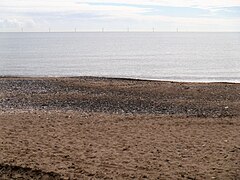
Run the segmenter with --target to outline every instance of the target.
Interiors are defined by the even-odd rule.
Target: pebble
[[[42,78],[14,79],[2,78],[0,81],[0,92],[2,99],[0,99],[0,108],[13,110],[18,109],[47,110],[82,110],[86,112],[103,112],[121,114],[158,114],[173,115],[184,114],[188,117],[211,117],[215,118],[224,117],[231,117],[234,115],[227,111],[230,107],[225,105],[223,109],[220,102],[214,107],[206,107],[206,102],[214,101],[221,99],[226,99],[229,95],[229,93],[224,92],[224,94],[220,93],[217,98],[207,97],[209,101],[206,101],[206,97],[195,97],[185,93],[184,89],[189,89],[188,93],[193,89],[183,83],[177,85],[174,83],[169,89],[173,89],[173,91],[158,93],[155,91],[148,90],[148,83],[151,87],[151,81],[145,84],[140,81],[134,82],[134,87],[139,85],[140,89],[131,88],[131,84],[134,81],[129,80],[129,86],[126,81],[124,87],[118,88],[118,80],[110,80],[117,84],[112,84],[111,89],[103,84],[101,88],[101,81],[104,79],[98,78],[94,78],[95,85],[91,86],[93,79],[89,78],[79,78],[78,80],[79,86],[74,84],[74,86],[68,81],[64,79],[52,80],[46,78],[44,81]],[[176,90],[180,88],[181,97],[178,93],[173,92],[175,87]],[[185,101],[186,99],[190,100],[188,104],[175,102]],[[81,87],[81,80],[86,85]],[[159,82],[159,88],[164,85]],[[211,92],[213,92],[212,87],[211,85]],[[89,99],[83,98],[85,97],[89,97]],[[238,96],[233,100],[237,100]],[[219,85],[218,89],[222,87]],[[65,118],[72,118],[69,116]],[[208,86],[204,89],[207,90]],[[233,90],[230,87],[229,90]]]

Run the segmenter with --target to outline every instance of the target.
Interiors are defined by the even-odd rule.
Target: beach
[[[37,77],[33,78],[25,77],[0,77],[0,179],[139,179],[240,179],[240,84],[230,83],[196,83],[160,81],[91,77]]]

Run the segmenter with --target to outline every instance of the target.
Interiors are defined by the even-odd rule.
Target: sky
[[[51,30],[52,31],[75,31],[75,27],[77,31],[101,31],[103,27],[105,31],[127,31],[128,28],[131,31],[152,31],[154,27],[154,31],[169,31],[173,32],[177,30],[185,32],[197,32],[201,31],[208,32],[240,32],[240,0],[0,0],[0,32],[31,31],[39,31],[43,32]]]

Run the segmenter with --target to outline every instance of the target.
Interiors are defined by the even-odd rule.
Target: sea
[[[212,33],[164,32],[85,32],[59,33],[55,32],[41,33],[32,33],[24,32],[22,33],[0,33],[0,76],[62,77],[63,76],[98,76],[103,77],[126,78],[157,80],[188,82],[240,82],[240,33]]]

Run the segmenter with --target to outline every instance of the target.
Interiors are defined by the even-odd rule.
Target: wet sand
[[[240,179],[240,84],[222,83],[184,83],[98,78],[93,77],[65,78],[20,78],[6,77],[0,79],[0,179],[93,179]]]

